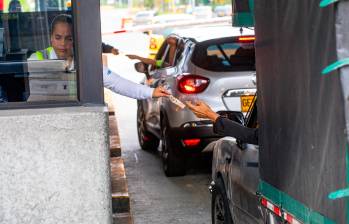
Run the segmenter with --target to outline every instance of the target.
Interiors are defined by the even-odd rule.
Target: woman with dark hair
[[[29,59],[30,60],[61,59],[69,61],[72,65],[73,59],[73,43],[72,24],[72,20],[71,15],[65,14],[60,14],[54,18],[51,24],[50,36],[50,40],[51,46],[45,49],[37,51],[30,56]]]
[[[73,48],[72,19],[70,15],[62,14],[55,17],[52,22],[51,27],[51,34],[50,36],[51,46],[43,50],[35,52],[30,56],[29,60],[42,60],[59,59],[67,61],[67,70],[70,70],[74,68],[73,57]],[[121,77],[106,67],[103,67],[103,82],[105,87],[117,93],[131,98],[140,99],[146,99],[154,97],[165,97],[169,95],[166,89],[162,87],[152,88],[147,87],[147,86],[135,83]],[[104,45],[105,51],[111,51],[112,54],[114,48],[108,45]]]

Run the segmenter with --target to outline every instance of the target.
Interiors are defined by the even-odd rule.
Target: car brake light
[[[184,138],[183,143],[186,147],[193,147],[198,145],[201,141],[201,139],[185,139]]]
[[[183,93],[190,94],[198,93],[202,92],[206,89],[209,84],[209,79],[198,75],[182,75],[177,78],[178,82],[178,90]]]
[[[250,42],[254,42],[255,40],[255,36],[240,36],[238,39],[239,42],[245,42],[243,43]]]

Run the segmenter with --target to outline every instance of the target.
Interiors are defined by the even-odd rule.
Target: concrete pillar
[[[105,107],[68,107],[66,108],[11,110],[0,110],[0,223],[23,224],[40,224],[45,223],[76,224],[111,224],[111,206],[108,128],[108,115]]]

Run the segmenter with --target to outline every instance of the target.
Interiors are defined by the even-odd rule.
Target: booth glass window
[[[0,105],[24,102],[72,102],[78,101],[77,92],[77,77],[75,65],[74,49],[73,22],[72,14],[70,8],[70,1],[64,0],[0,0],[0,30]]]

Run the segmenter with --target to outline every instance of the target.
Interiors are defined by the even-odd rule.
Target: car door
[[[151,128],[151,129],[160,130],[160,102],[159,98],[151,98],[146,100],[147,101],[146,120],[147,126]],[[167,68],[161,68],[149,67],[149,74],[151,78],[146,81],[146,83],[149,87],[154,88],[162,84],[161,78],[165,76],[167,71],[166,72]],[[164,61],[169,50],[169,45],[164,40],[163,44],[160,49],[155,58],[155,60],[159,61],[160,60]]]
[[[176,60],[172,66],[169,60],[170,49],[170,45],[167,44],[167,41],[164,42],[156,57],[156,60],[161,60],[164,67],[154,69],[149,71],[149,73],[152,79],[149,83],[149,87],[155,88],[160,85],[164,86],[168,83],[173,83],[172,79],[173,80],[178,70],[175,64]],[[149,127],[150,126],[154,129],[160,130],[160,107],[163,102],[164,98],[153,98],[148,100],[148,114],[145,116],[148,116],[147,122]],[[179,53],[177,48],[175,52],[175,57]]]
[[[241,179],[240,160],[240,149],[235,139],[230,139],[224,142],[224,145],[220,145],[220,153],[221,153],[220,157],[223,161],[224,165],[224,175],[226,175],[226,191],[232,216],[234,223],[247,223],[241,221],[243,215],[240,210],[241,199],[240,194],[239,184]]]
[[[239,142],[239,149],[232,153],[232,158],[231,162],[230,175],[234,173],[233,169],[239,169],[239,179],[235,179],[230,177],[230,183],[233,185],[234,193],[232,193],[232,197],[237,197],[234,201],[236,208],[234,212],[239,223],[263,223],[262,215],[259,206],[259,202],[258,198],[256,194],[259,180],[258,158],[259,154],[259,150],[257,145],[248,144]],[[246,116],[246,126],[254,129],[257,125],[257,105],[254,100],[253,106],[250,109]]]
[[[258,186],[259,178],[258,160],[259,150],[258,146],[250,144],[246,144],[241,151],[241,156],[240,169],[241,173],[240,186],[240,193],[241,197],[240,206],[241,210],[247,215],[246,219],[250,222],[247,223],[263,223],[259,200],[256,194]]]

